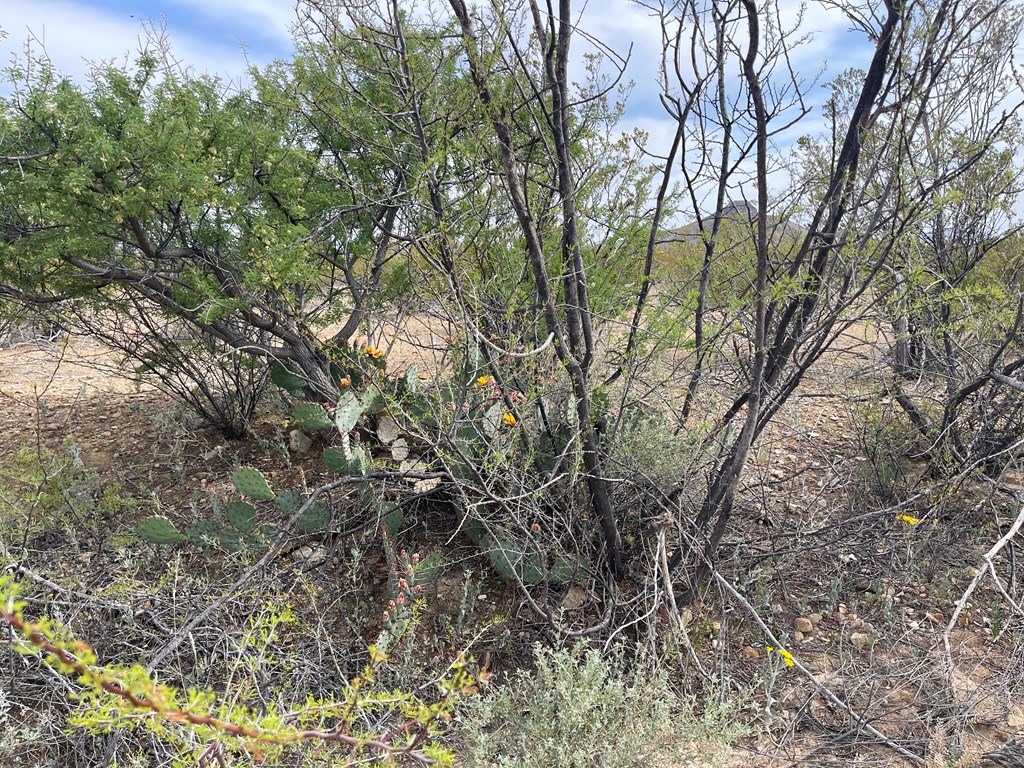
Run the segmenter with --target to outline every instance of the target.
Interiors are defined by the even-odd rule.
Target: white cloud
[[[126,13],[112,13],[84,3],[67,0],[38,0],[32,3],[7,3],[0,12],[0,26],[9,36],[0,43],[0,62],[6,64],[15,54],[22,57],[27,39],[35,55],[44,52],[58,71],[82,82],[89,70],[89,62],[112,61],[116,63],[131,62],[146,43],[147,35],[141,15],[133,17]],[[244,80],[248,65],[240,43],[225,35],[223,43],[209,41],[169,25],[168,35],[174,57],[198,73],[215,74],[234,81]]]
[[[208,20],[227,24],[226,29],[236,30],[239,26],[259,33],[264,38],[275,39],[283,43],[291,43],[290,29],[296,20],[296,3],[288,0],[171,0],[176,5],[185,7],[199,14]]]

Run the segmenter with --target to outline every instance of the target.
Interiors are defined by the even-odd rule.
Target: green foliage
[[[891,401],[887,403],[866,405],[855,410],[854,419],[858,449],[866,460],[856,471],[858,489],[854,491],[863,495],[867,504],[878,503],[889,504],[900,500],[908,489],[912,478],[910,457],[918,447],[920,436],[903,412]]]
[[[534,653],[536,668],[533,673],[520,673],[509,685],[466,702],[459,712],[456,732],[467,768],[482,766],[502,768],[635,768],[659,763],[677,766],[688,765],[695,755],[686,753],[691,742],[706,735],[692,713],[684,709],[667,688],[667,680],[618,654],[604,658],[594,649],[553,650],[538,646]]]
[[[71,724],[94,735],[132,728],[145,731],[175,753],[175,765],[193,764],[212,742],[218,742],[218,754],[246,756],[249,760],[254,754],[273,764],[292,764],[305,744],[314,744],[321,758],[374,765],[397,765],[406,758],[452,766],[454,756],[439,744],[440,727],[462,695],[474,692],[476,679],[469,671],[469,662],[461,658],[435,677],[429,691],[409,692],[383,688],[377,681],[378,670],[389,660],[385,647],[370,646],[368,663],[337,698],[308,698],[298,710],[287,714],[265,703],[258,709],[245,706],[234,695],[219,699],[209,690],[190,688],[179,690],[160,683],[141,665],[101,665],[94,649],[74,639],[66,627],[48,617],[32,620],[24,615],[25,602],[18,600],[16,583],[7,575],[0,579],[0,620],[14,630],[12,649],[27,656],[42,656],[46,664],[72,679],[77,690]],[[254,617],[252,632],[263,633],[262,642],[270,646],[277,619],[266,622]],[[415,613],[404,620],[415,622]],[[389,720],[395,728],[381,724]],[[385,742],[381,737],[390,730]]]
[[[118,482],[103,483],[96,471],[81,462],[79,449],[73,444],[68,444],[56,451],[26,447],[0,460],[0,527],[17,531],[18,537],[35,535],[43,531],[57,529],[79,534],[101,536],[110,529],[110,521],[116,521],[137,506],[137,501],[125,493]]]

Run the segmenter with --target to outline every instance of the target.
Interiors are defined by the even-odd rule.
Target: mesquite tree
[[[24,82],[16,70],[13,94],[3,101],[0,128],[0,187],[3,191],[0,255],[0,292],[11,301],[58,308],[64,302],[132,312],[138,305],[189,325],[195,331],[241,353],[289,365],[320,397],[333,398],[338,391],[317,328],[342,320],[341,336],[351,335],[364,315],[390,249],[386,231],[403,180],[379,171],[365,142],[341,141],[302,125],[290,107],[291,92],[273,87],[308,81],[300,59],[291,79],[279,78],[275,69],[259,78],[259,97],[226,94],[217,81],[174,71],[155,51],[145,51],[132,72],[109,67],[94,71],[91,86],[78,86],[40,63]],[[139,305],[111,303],[107,295],[124,289],[138,299]],[[358,103],[347,108],[353,121],[358,120]]]
[[[739,423],[710,472],[708,486],[694,518],[697,529],[711,528],[702,551],[703,564],[711,560],[728,524],[740,476],[754,441],[800,384],[810,367],[852,323],[892,288],[879,278],[890,270],[907,237],[940,202],[943,191],[991,152],[1017,105],[997,102],[1004,91],[963,62],[977,58],[1004,64],[1016,34],[989,36],[1007,26],[1016,30],[1019,13],[1011,3],[887,3],[871,11],[841,3],[834,6],[874,46],[866,71],[845,76],[845,110],[831,112],[830,137],[814,144],[817,162],[794,181],[792,194],[772,194],[769,142],[807,114],[802,84],[787,64],[796,36],[783,30],[778,5],[737,0],[724,3],[689,2],[661,7],[666,43],[663,76],[667,109],[678,122],[679,169],[706,254],[697,284],[698,303],[693,321],[697,352],[687,397],[693,397],[708,368],[739,374],[734,396],[718,423],[723,431]],[[707,326],[718,319],[705,311],[710,267],[719,256],[719,231],[727,189],[750,203],[750,267],[745,307],[738,311],[742,332],[732,342],[739,353],[738,367],[715,361],[720,350],[706,346]],[[946,126],[971,121],[973,105],[982,104],[994,117],[984,124],[976,141],[959,143],[924,175],[911,173],[940,102]],[[777,224],[786,216],[803,228],[779,234]],[[970,100],[964,95],[981,90],[996,98]]]

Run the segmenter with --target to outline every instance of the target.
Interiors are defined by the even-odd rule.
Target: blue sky
[[[89,69],[85,61],[132,59],[145,38],[144,21],[165,25],[174,52],[181,62],[199,72],[222,75],[225,79],[244,79],[248,63],[264,64],[276,58],[287,58],[291,49],[289,28],[296,15],[293,0],[0,0],[0,26],[9,36],[0,43],[0,63],[6,64],[31,37],[36,51],[42,46],[59,70],[81,80]],[[666,151],[674,128],[659,104],[656,76],[661,39],[659,26],[646,7],[628,0],[591,0],[575,4],[582,9],[581,27],[623,54],[633,44],[632,60],[626,76],[635,83],[623,128],[641,127],[651,135],[650,150],[660,153]],[[793,64],[803,77],[824,83],[849,66],[865,67],[870,51],[860,36],[849,33],[846,18],[814,1],[807,3],[801,31],[810,35],[810,40],[794,52]],[[794,0],[780,0],[783,14],[794,20],[802,4]],[[811,114],[791,138],[810,131],[817,120]],[[818,85],[809,96],[812,103],[823,101],[825,93]]]

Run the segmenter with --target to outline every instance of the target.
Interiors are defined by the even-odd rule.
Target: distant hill
[[[757,213],[756,205],[745,201],[737,203],[730,202],[725,207],[722,214],[723,222],[739,226],[739,228],[749,228],[752,235]],[[695,221],[675,229],[665,230],[659,234],[657,244],[664,245],[680,242],[685,243],[701,243],[700,233],[702,228]],[[800,238],[806,233],[806,229],[786,219],[769,219],[769,231],[773,239],[787,235]],[[707,216],[700,220],[704,230],[709,231],[713,224],[714,216]]]

